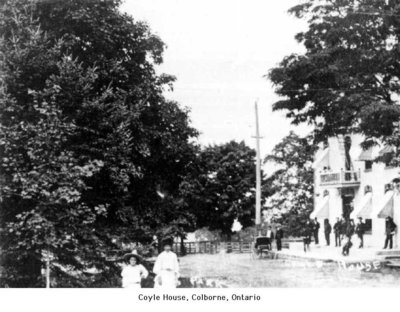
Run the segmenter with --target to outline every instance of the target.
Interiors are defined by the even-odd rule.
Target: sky
[[[274,93],[272,85],[264,76],[286,56],[292,53],[302,53],[305,49],[295,41],[294,36],[300,31],[306,29],[306,23],[288,14],[289,8],[301,2],[298,0],[125,0],[122,10],[130,14],[137,20],[146,21],[154,33],[160,36],[167,46],[164,56],[164,64],[157,70],[177,76],[177,81],[173,92],[166,94],[168,98],[178,101],[181,105],[189,107],[191,111],[190,116],[192,123],[201,133],[199,140],[203,145],[224,143],[233,140],[239,141],[244,140],[250,147],[255,147],[255,118],[254,103],[258,99],[261,141],[261,156],[266,155],[291,129],[304,136],[309,130],[306,126],[298,127],[291,126],[284,112],[272,112],[272,104],[279,99]]]

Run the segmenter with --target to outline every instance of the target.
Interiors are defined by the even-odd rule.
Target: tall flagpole
[[[260,148],[260,139],[263,137],[260,137],[259,129],[258,108],[258,101],[256,101],[255,104],[256,129],[256,136],[254,137],[256,140],[256,201],[255,218],[255,222],[256,226],[260,225],[261,223],[261,169]]]

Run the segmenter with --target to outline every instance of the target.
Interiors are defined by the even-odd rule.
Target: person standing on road
[[[126,265],[122,270],[121,274],[122,278],[122,288],[141,288],[141,280],[147,278],[148,272],[144,266],[140,262],[140,258],[137,254],[131,253],[125,255],[124,258]]]
[[[164,251],[159,254],[154,265],[153,271],[156,275],[155,280],[155,288],[176,288],[178,284],[179,272],[179,265],[177,255],[172,251],[172,247],[173,241],[169,239],[163,240],[163,245]]]
[[[304,252],[310,251],[310,245],[311,239],[313,232],[313,225],[310,220],[307,220],[302,232],[303,232],[303,236]]]
[[[385,232],[386,236],[384,248],[382,249],[386,249],[389,245],[389,249],[393,249],[393,236],[395,233],[397,226],[391,217],[387,217],[386,219]]]
[[[277,248],[278,252],[279,251],[283,248],[282,247],[283,231],[280,225],[279,226],[278,224],[277,229],[275,236]]]
[[[352,244],[351,240],[355,230],[354,221],[352,220],[348,220],[346,224],[346,232],[345,234],[347,242],[346,243],[343,247],[342,252],[342,253],[344,256],[348,256],[351,248],[353,244]]]
[[[272,230],[272,227],[270,226],[269,225],[267,231],[266,236],[269,240],[269,249],[272,250],[272,243],[274,239],[274,234]]]
[[[340,241],[342,241],[346,236],[347,227],[348,221],[344,220],[346,219],[341,218],[340,223],[341,223],[340,230]]]
[[[332,229],[332,228],[329,222],[329,219],[325,219],[324,222],[324,230],[325,238],[327,246],[330,246],[330,236]]]
[[[337,218],[333,228],[335,236],[335,247],[341,247],[341,238],[340,236],[341,232],[341,228],[342,226],[340,218]]]
[[[319,243],[319,235],[320,223],[319,223],[317,218],[314,219],[313,232],[315,243],[317,246]]]
[[[364,242],[363,238],[365,231],[365,225],[361,217],[359,217],[359,221],[356,226],[355,231],[360,241],[359,249],[364,247]]]

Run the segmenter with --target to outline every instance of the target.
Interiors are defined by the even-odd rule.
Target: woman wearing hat
[[[132,253],[124,255],[124,260],[126,264],[123,268],[121,273],[122,279],[122,288],[141,288],[141,280],[148,276],[148,272],[144,266],[140,262],[140,258],[137,254]]]

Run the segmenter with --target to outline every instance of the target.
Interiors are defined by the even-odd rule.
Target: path
[[[361,272],[358,270],[350,270],[339,267],[335,264],[325,264],[321,267],[310,265],[306,261],[261,259],[257,260],[252,260],[249,254],[230,254],[223,253],[214,255],[191,255],[180,258],[181,268],[181,275],[187,277],[200,277],[219,281],[225,284],[229,287],[238,287],[242,288],[247,287],[400,287],[400,272],[393,270],[381,273]]]

